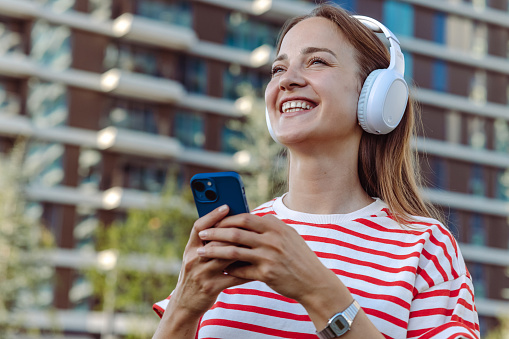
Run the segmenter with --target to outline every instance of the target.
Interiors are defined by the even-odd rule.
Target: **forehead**
[[[347,41],[342,32],[336,24],[326,18],[318,17],[313,17],[304,20],[298,23],[287,32],[282,41],[279,54],[287,53],[293,50],[297,50],[299,51],[306,47],[325,47],[337,52],[346,49],[353,49]]]

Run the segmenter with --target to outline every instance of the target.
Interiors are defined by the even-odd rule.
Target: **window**
[[[48,127],[65,125],[68,115],[68,98],[67,87],[59,83],[52,83],[42,82],[36,79],[31,79],[29,82],[29,90],[27,102],[27,110],[34,124],[39,127]]]
[[[85,187],[94,190],[98,189],[100,184],[101,176],[101,172],[102,154],[96,150],[90,149],[81,149],[80,151],[78,172],[80,180],[79,187]]]
[[[128,163],[123,167],[124,179],[124,186],[128,188],[151,192],[161,192],[166,179],[166,171],[163,166],[157,166],[157,164],[138,164]]]
[[[119,101],[114,104],[112,108],[108,113],[104,120],[103,127],[111,126],[150,133],[153,134],[158,134],[156,119],[156,106],[150,104],[134,102]]]
[[[29,179],[30,183],[39,184],[45,186],[54,186],[60,184],[64,177],[63,164],[64,147],[60,144],[39,142],[30,142],[28,146],[27,154],[25,162],[25,170]]]
[[[222,130],[222,147],[221,151],[227,153],[233,154],[238,151],[239,151],[239,143],[244,137],[243,133],[240,131],[233,130],[225,126]]]
[[[248,50],[253,50],[258,47],[265,44],[272,46],[274,46],[279,32],[279,27],[269,25],[266,23],[262,23],[251,20],[247,15],[233,11],[226,19],[227,30],[225,43],[226,45]]]
[[[135,46],[120,43],[119,45],[113,44],[108,45],[103,62],[103,66],[106,71],[112,68],[117,68],[131,72],[155,76],[162,76],[159,70],[159,65],[156,52],[152,50]]]
[[[181,56],[180,61],[180,68],[184,71],[181,78],[181,81],[188,92],[200,94],[205,94],[207,91],[207,65],[205,60],[196,57],[192,57],[185,55],[187,56]]]
[[[473,213],[470,219],[470,240],[469,242],[474,245],[485,246],[486,244],[486,240],[485,227],[483,217],[482,215],[475,213]]]
[[[484,265],[479,263],[472,263],[467,266],[471,274],[474,287],[475,293],[476,298],[484,298],[487,296],[486,279],[485,281],[486,274]]]
[[[245,69],[241,71],[240,67],[232,66],[224,71],[223,76],[223,97],[234,100],[246,95],[255,95],[256,97],[263,98],[265,86],[269,80],[269,74],[263,74],[254,70]]]
[[[383,11],[383,21],[388,28],[396,35],[409,36],[414,36],[414,11],[413,6],[407,3],[402,3],[398,1],[389,0],[384,2]]]
[[[436,12],[433,17],[433,22],[434,28],[433,33],[433,40],[438,43],[443,44],[446,42],[446,29],[447,17],[445,13],[440,12]]]
[[[16,53],[23,54],[22,41],[21,34],[18,32],[12,31],[7,23],[0,23],[0,55],[3,55],[7,53]]]
[[[495,190],[496,194],[496,199],[499,199],[505,201],[509,201],[509,170],[500,170],[497,175],[496,188]]]
[[[447,179],[447,170],[444,158],[430,157],[429,160],[429,164],[432,172],[431,175],[431,181],[430,183],[433,188],[443,189],[447,189],[448,184]]]
[[[448,70],[446,62],[442,60],[434,60],[432,66],[432,88],[437,91],[443,92],[447,92],[448,88]]]
[[[71,32],[69,27],[52,25],[42,20],[39,20],[34,22],[31,33],[31,47],[30,56],[40,64],[61,70],[70,67],[71,63]]]
[[[192,27],[192,18],[191,5],[188,0],[138,0],[136,3],[136,12],[138,15],[157,20],[162,21],[176,25],[188,27]]]
[[[469,185],[470,191],[474,195],[480,196],[484,196],[485,194],[485,187],[484,172],[483,167],[475,163],[472,167]]]
[[[201,148],[203,147],[205,141],[204,126],[204,121],[203,116],[196,113],[188,112],[184,112],[180,111],[175,115],[174,134],[177,139],[186,147]]]
[[[407,52],[403,52],[405,60],[405,72],[404,77],[408,84],[411,85],[413,77],[413,55]]]

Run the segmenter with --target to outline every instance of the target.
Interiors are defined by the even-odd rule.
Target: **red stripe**
[[[419,236],[425,233],[428,230],[421,231],[399,228],[401,229],[390,229],[383,226],[370,220],[362,218],[358,218],[360,219],[355,219],[354,221],[362,224],[368,227],[379,231],[407,235],[409,234],[413,235],[417,235]]]
[[[306,241],[312,241],[322,243],[327,243],[351,249],[356,251],[370,254],[392,259],[401,260],[405,260],[414,257],[418,258],[420,256],[419,252],[415,251],[414,252],[402,255],[403,254],[395,254],[384,251],[380,251],[355,245],[349,242],[345,242],[335,239],[315,236],[307,235],[302,235],[302,238]]]
[[[200,328],[207,326],[220,326],[232,328],[273,336],[283,338],[306,339],[315,339],[317,338],[315,334],[310,334],[286,331],[269,328],[257,325],[251,324],[236,321],[221,319],[210,319],[202,322]]]
[[[334,224],[318,224],[294,221],[289,219],[283,219],[282,221],[289,225],[299,225],[330,229],[338,231],[342,233],[351,235],[364,240],[371,241],[377,243],[382,243],[396,246],[400,247],[407,248],[413,247],[420,243],[421,244],[425,244],[425,239],[420,239],[417,241],[412,243],[408,243],[391,239],[385,239],[378,237],[370,236],[363,233],[353,231],[353,230]]]
[[[459,275],[454,268],[453,263],[453,261],[444,242],[440,241],[439,242],[431,232],[429,240],[436,246],[442,248],[444,256],[446,257],[449,262],[452,275],[454,279],[458,278],[460,276]]]
[[[226,289],[221,292],[226,294],[233,295],[248,295],[264,297],[294,304],[298,303],[298,302],[292,299],[288,298],[276,293],[262,291],[253,289],[237,288],[228,288],[230,289]]]
[[[308,314],[302,315],[296,314],[288,312],[279,311],[272,309],[254,306],[241,304],[232,304],[221,302],[216,302],[211,309],[219,308],[233,310],[248,312],[266,315],[278,318],[310,322],[311,320]]]
[[[409,272],[415,275],[416,271],[416,267],[406,266],[398,268],[394,268],[383,265],[376,264],[372,262],[353,259],[349,257],[339,255],[331,253],[319,252],[314,253],[320,258],[333,259],[338,260],[342,262],[346,262],[361,266],[369,267],[375,269],[385,272],[394,273],[399,273],[403,271]]]
[[[426,309],[413,311],[411,312],[409,317],[411,318],[424,317],[436,315],[443,315],[449,317],[453,314],[454,310],[442,308],[428,308]]]
[[[401,327],[399,328],[407,329],[407,322],[381,311],[369,308],[367,308],[363,307],[364,312],[369,315],[371,315],[384,320],[393,324],[396,326]]]
[[[420,272],[418,272],[418,276],[419,274],[427,283],[429,287],[433,286],[435,285],[433,280],[431,278],[426,271],[421,269]],[[419,271],[420,267],[419,267],[418,271]]]
[[[330,269],[337,275],[338,275],[364,281],[378,286],[398,286],[406,289],[412,292],[414,287],[410,284],[405,281],[400,280],[387,282],[373,277],[359,274],[356,274],[349,272],[337,269]]]
[[[418,339],[429,339],[451,328],[456,327],[461,327],[463,331],[464,330],[466,330],[469,332],[459,332],[459,330],[453,335],[453,339],[456,336],[463,335],[470,339],[478,339],[478,338],[474,331],[466,327],[461,323],[452,321],[432,329],[424,334]]]
[[[435,267],[441,275],[443,279],[443,281],[447,281],[448,279],[446,272],[444,270],[438,261],[438,259],[436,256],[432,255],[426,250],[423,247],[422,253],[426,259],[427,259],[433,263]]]
[[[360,296],[368,299],[377,300],[385,300],[391,302],[404,308],[408,310],[409,310],[411,305],[407,302],[400,298],[390,295],[378,294],[374,294],[370,293],[357,289],[353,288],[349,288],[349,290],[352,294]]]

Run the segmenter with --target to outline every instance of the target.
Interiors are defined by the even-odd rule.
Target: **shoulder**
[[[274,203],[277,198],[275,198],[263,204],[262,204],[255,208],[251,211],[251,214],[262,216],[268,214],[275,214],[273,206]]]

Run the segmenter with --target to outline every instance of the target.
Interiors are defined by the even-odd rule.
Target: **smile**
[[[300,111],[309,110],[315,107],[315,106],[306,101],[298,100],[294,100],[296,101],[288,101],[283,103],[281,107],[281,108],[282,113],[287,113]]]

